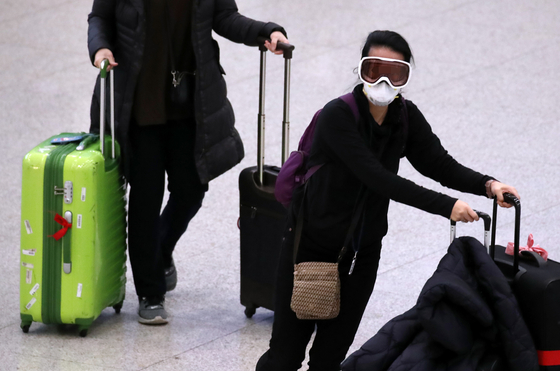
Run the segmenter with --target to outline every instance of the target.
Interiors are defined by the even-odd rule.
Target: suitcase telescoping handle
[[[108,73],[107,70],[110,64],[107,58],[100,63],[100,139],[101,151],[104,156],[105,152],[105,142],[104,138],[105,126],[105,117],[106,95],[106,86],[107,74],[109,74],[110,84],[110,125],[112,141],[111,158],[115,159],[115,131],[114,108],[114,83],[113,68]]]
[[[474,210],[481,219],[483,219],[484,225],[484,245],[487,249],[489,248],[490,234],[491,221],[491,217],[486,213],[479,211]],[[450,231],[450,239],[452,243],[455,238],[456,238],[456,221],[451,220],[450,222],[451,226]]]
[[[257,41],[259,45],[260,55],[259,96],[258,127],[257,144],[258,142],[257,153],[257,161],[258,179],[259,185],[263,185],[264,179],[264,169],[265,147],[264,139],[265,129],[265,95],[266,73],[266,54],[267,48],[263,45],[267,38],[259,37]],[[284,87],[283,110],[282,148],[282,164],[287,160],[289,149],[289,111],[290,89],[291,65],[291,60],[293,55],[294,45],[278,42],[277,49],[282,50],[284,59]]]
[[[513,272],[514,276],[518,273],[519,267],[519,257],[520,235],[520,219],[521,209],[520,200],[514,195],[510,193],[503,193],[504,201],[505,201],[513,206],[515,210],[515,219],[514,242],[514,253]],[[497,216],[497,212],[498,206],[496,197],[494,197],[493,210],[493,215],[492,217],[494,221],[492,228],[492,232],[490,250],[490,255],[494,260],[495,254],[495,244],[496,234]]]

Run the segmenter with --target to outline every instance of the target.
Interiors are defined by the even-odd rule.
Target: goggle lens
[[[397,88],[401,87],[407,84],[410,73],[410,66],[405,62],[394,60],[388,60],[378,59],[374,57],[367,57],[362,60],[360,74],[363,81],[374,85],[380,79],[384,77],[388,78],[393,86]]]

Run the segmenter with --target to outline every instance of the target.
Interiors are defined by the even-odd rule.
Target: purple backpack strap
[[[359,111],[356,100],[354,97],[352,92],[351,92],[339,97],[343,101],[351,108],[353,114],[356,121],[359,121],[360,116]],[[315,172],[321,168],[323,164],[318,164],[308,169],[306,173],[304,179],[305,183]],[[315,119],[313,122],[313,131],[314,127],[316,121]],[[316,115],[318,116],[319,111]]]
[[[356,121],[359,121],[360,115],[357,103],[355,97],[354,97],[352,92],[346,94],[339,97],[339,99],[340,99],[346,103],[351,109],[353,114]]]

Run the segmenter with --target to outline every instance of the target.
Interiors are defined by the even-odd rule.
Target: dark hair
[[[405,61],[409,63],[413,60],[412,52],[407,41],[399,34],[393,31],[383,30],[377,30],[369,34],[362,50],[362,58],[368,56],[369,52],[372,47],[386,47],[403,55]]]

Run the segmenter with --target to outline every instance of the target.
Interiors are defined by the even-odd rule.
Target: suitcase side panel
[[[551,351],[560,350],[560,300],[560,263],[549,259],[544,267],[539,268],[531,263],[523,260],[519,262],[520,272],[512,279],[513,256],[505,254],[505,247],[496,245],[496,262],[502,271],[511,281],[513,290],[518,302],[524,318],[533,337],[537,351]]]
[[[99,142],[82,151],[76,151],[67,157],[64,169],[64,179],[73,181],[74,196],[71,204],[64,204],[64,211],[71,211],[73,218],[73,224],[71,236],[71,272],[61,274],[61,318],[63,323],[74,323],[87,326],[108,306],[121,302],[124,298],[124,289],[126,253],[126,221],[124,193],[124,181],[119,172],[118,159],[105,161],[99,150]]]
[[[22,189],[21,212],[20,251],[20,311],[22,318],[26,317],[31,321],[42,321],[41,306],[42,300],[43,248],[43,185],[45,164],[48,153],[55,147],[50,145],[50,141],[45,141],[33,149],[24,157],[22,165]]]
[[[282,238],[286,221],[286,209],[275,199],[273,191],[275,178],[277,174],[277,169],[270,167],[265,168],[264,186],[258,186],[255,181],[257,171],[256,166],[242,170],[239,180],[240,202],[240,237],[241,279],[241,303],[248,308],[264,307],[272,310],[274,305],[274,288],[278,261],[282,242]]]

